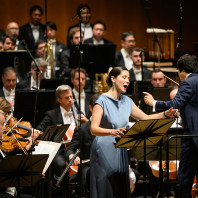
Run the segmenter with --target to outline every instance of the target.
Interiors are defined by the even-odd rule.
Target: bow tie
[[[38,29],[37,30],[41,27],[39,26],[34,26],[34,25],[30,28],[34,29]]]
[[[86,98],[84,93],[83,92],[80,96],[81,99],[85,99]],[[77,94],[76,97],[76,99],[79,99],[79,94]]]
[[[133,72],[136,74],[140,74],[141,73],[141,69],[140,71],[137,70]]]
[[[73,116],[73,112],[71,111],[67,112],[66,110],[64,113],[65,118],[66,117],[70,117]]]
[[[86,26],[86,28],[90,27],[90,24],[83,24],[82,22],[81,27],[81,28],[85,28]]]

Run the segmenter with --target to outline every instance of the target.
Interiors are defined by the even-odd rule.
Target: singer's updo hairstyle
[[[198,73],[198,62],[197,57],[193,55],[186,54],[182,56],[181,56],[177,62],[177,67],[181,73],[183,70],[187,73]]]
[[[109,88],[113,86],[113,81],[112,83],[111,77],[114,76],[115,78],[119,75],[120,75],[122,71],[127,71],[129,70],[125,67],[114,67],[109,73],[108,77],[106,81],[109,87]]]

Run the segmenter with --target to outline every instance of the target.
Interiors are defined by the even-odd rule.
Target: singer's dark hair
[[[82,8],[87,8],[88,11],[91,12],[91,7],[90,9],[89,5],[85,4],[80,4],[77,8],[77,13],[79,16]]]
[[[116,79],[117,76],[121,74],[122,71],[127,71],[129,70],[125,67],[114,67],[110,72],[106,81],[109,87],[112,87],[113,85],[111,78],[113,75]]]
[[[134,33],[132,32],[124,32],[122,35],[121,40],[125,41],[126,37],[131,36],[133,36],[136,41],[136,37]]]
[[[93,29],[95,25],[99,24],[103,25],[105,31],[106,29],[106,24],[102,21],[98,20],[94,22],[92,26],[93,26]]]
[[[57,31],[57,27],[55,23],[51,21],[47,21],[49,22],[46,22],[45,27],[46,30],[47,28],[48,27],[49,27],[54,30]]]
[[[31,7],[29,11],[30,15],[36,10],[38,10],[42,13],[40,14],[43,15],[43,10],[39,5],[35,5]]]
[[[181,56],[177,62],[177,68],[178,68],[180,72],[184,70],[187,73],[198,73],[198,62],[197,57],[193,55],[186,54],[182,56]]]

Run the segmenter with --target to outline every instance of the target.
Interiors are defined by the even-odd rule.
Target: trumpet
[[[49,39],[46,44],[45,46],[44,53],[44,58],[48,66],[47,67],[47,78],[51,78],[54,77],[54,63],[53,48],[53,40],[51,39]]]

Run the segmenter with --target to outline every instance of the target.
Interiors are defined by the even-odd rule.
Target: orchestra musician
[[[182,118],[182,122],[185,129],[184,135],[197,135],[198,133],[198,72],[198,62],[196,57],[192,55],[186,54],[179,58],[177,64],[178,70],[178,74],[181,81],[178,91],[176,95],[173,100],[167,101],[155,101],[153,97],[148,93],[145,92],[146,96],[145,97],[145,101],[149,106],[153,106],[156,111],[162,111],[172,107],[180,109],[180,114]],[[182,141],[180,158],[180,162],[178,176],[177,193],[178,197],[185,198],[191,197],[191,192],[193,181],[195,176],[198,172],[198,138],[194,137],[195,138],[186,138]]]
[[[122,93],[125,93],[130,81],[129,71],[123,67],[116,67],[111,70],[107,79],[107,82],[109,86],[109,91],[105,93],[100,95],[97,99],[94,106],[92,114],[91,129],[91,133],[96,136],[92,143],[91,149],[90,160],[90,170],[91,196],[92,198],[99,197],[117,198],[122,197],[122,198],[131,197],[130,193],[129,176],[129,164],[128,159],[127,148],[115,148],[114,144],[115,142],[115,138],[121,138],[123,135],[123,131],[126,131],[126,127],[129,121],[129,117],[131,116],[137,120],[158,119],[162,119],[166,116],[174,117],[172,116],[178,111],[172,108],[171,108],[163,113],[148,115],[141,111],[130,98]]]
[[[1,139],[6,136],[3,136],[5,128],[5,124],[9,114],[11,107],[10,103],[4,98],[2,97],[0,97],[0,139]],[[5,198],[11,198],[16,196],[16,188],[12,187],[9,187],[5,188],[0,188],[0,197]],[[17,149],[13,149],[9,147],[10,151],[8,153],[6,146],[4,148],[1,144],[0,147],[0,163],[6,155],[10,155],[21,154],[22,152],[21,150]],[[31,134],[27,139],[26,137],[26,145],[25,147],[26,151],[29,151],[32,145],[33,140]],[[34,130],[35,139],[41,133],[37,130]],[[29,196],[27,195],[21,194],[23,195],[20,196],[24,198],[27,197]],[[5,148],[6,150],[6,151],[4,150]]]
[[[90,159],[90,150],[92,142],[95,137],[91,134],[90,129],[91,122],[89,119],[89,121],[81,125],[81,135],[82,139],[80,144],[79,129],[77,126],[75,129],[74,134],[69,146],[66,149],[65,155],[66,157],[67,162],[69,162],[71,160],[75,153],[77,149],[80,149],[81,151],[82,160],[85,160]],[[90,163],[88,162],[82,164],[82,186],[89,190],[90,188]],[[95,102],[95,101],[100,94],[94,94],[91,98],[89,108],[89,109],[91,113]],[[78,155],[72,164],[76,166],[80,164],[80,156]],[[70,180],[75,181],[79,179],[79,177],[76,178],[76,176],[80,176],[75,174],[76,175],[72,175]],[[80,147],[81,144],[81,149]]]
[[[59,102],[59,107],[55,109],[48,111],[41,122],[37,127],[38,130],[45,131],[48,125],[49,126],[60,124],[67,124],[78,123],[79,115],[77,115],[77,111],[74,105],[72,90],[71,86],[66,85],[62,85],[56,88],[56,97],[58,104]],[[59,177],[66,166],[66,160],[64,156],[65,149],[64,145],[62,145],[56,155],[52,163],[52,168],[54,173],[54,177],[55,179]],[[66,191],[66,187],[68,184],[68,180],[67,176],[64,177],[66,178],[62,180],[61,187],[61,192],[63,197],[65,197],[68,192]],[[82,114],[81,115],[81,122],[85,122],[88,121],[86,117]]]

